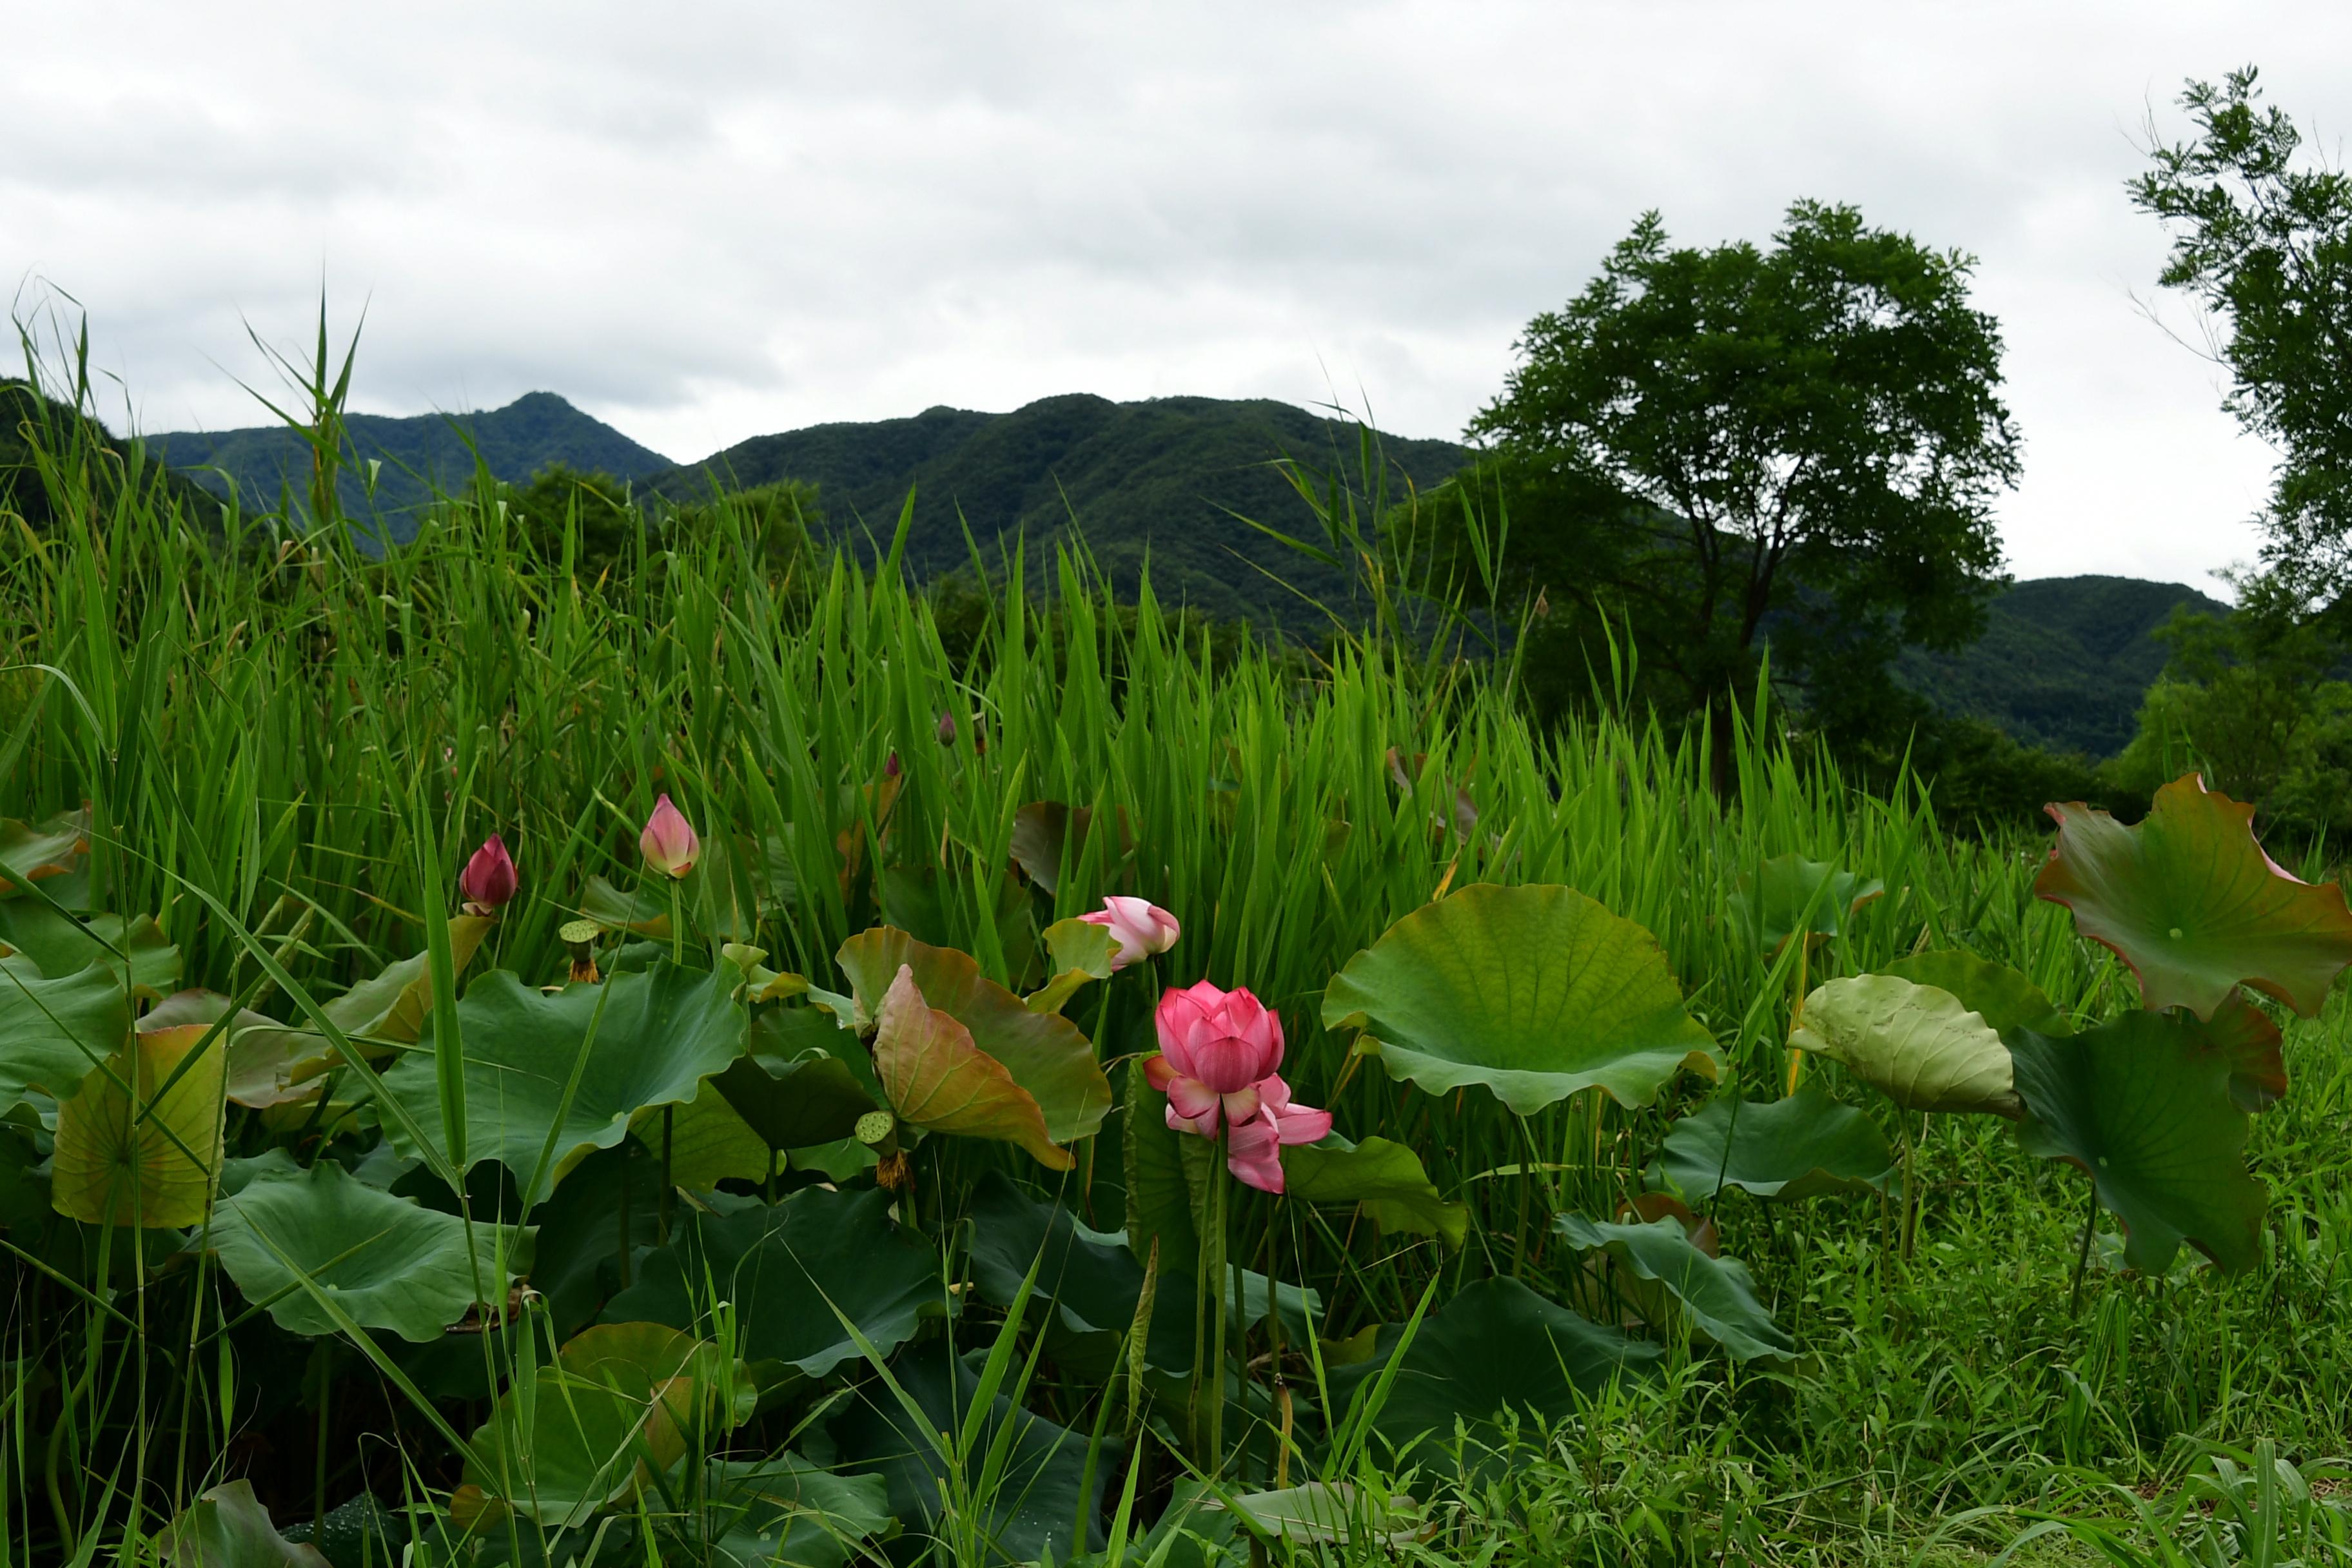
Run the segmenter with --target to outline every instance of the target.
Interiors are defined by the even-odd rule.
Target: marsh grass
[[[716,841],[713,908],[780,966],[824,976],[843,939],[886,918],[1021,982],[1042,925],[1130,891],[1180,912],[1186,930],[1158,975],[1249,984],[1284,1013],[1292,1084],[1351,1135],[1404,1141],[1473,1216],[1462,1250],[1254,1198],[1242,1229],[1326,1290],[1325,1340],[1410,1316],[1428,1288],[1511,1273],[1572,1301],[1591,1289],[1543,1223],[1558,1208],[1607,1214],[1635,1184],[1666,1123],[1703,1090],[1637,1113],[1583,1098],[1522,1121],[1482,1098],[1422,1096],[1366,1068],[1316,1026],[1324,983],[1394,920],[1447,889],[1479,880],[1566,882],[1652,930],[1748,1095],[1782,1080],[1792,958],[1761,952],[1730,906],[1740,879],[1768,857],[1796,852],[1881,879],[1888,890],[1811,963],[1814,983],[1927,946],[1963,945],[2021,969],[2070,1012],[2126,1005],[2129,978],[2029,891],[2040,842],[1949,835],[1913,781],[1864,794],[1759,712],[1738,720],[1728,796],[1707,787],[1709,738],[1607,710],[1542,733],[1472,637],[1416,637],[1400,621],[1307,651],[1211,632],[1142,593],[1123,600],[1077,552],[990,562],[982,625],[945,636],[931,599],[903,578],[890,531],[780,573],[722,498],[696,534],[645,529],[629,555],[596,575],[576,570],[577,539],[526,536],[488,475],[432,510],[413,545],[372,552],[341,529],[199,508],[63,421],[38,434],[53,528],[0,517],[0,816],[29,819],[89,803],[100,907],[154,913],[184,958],[184,982],[282,1006],[256,948],[320,996],[422,947],[446,891],[427,877],[499,830],[524,879],[485,959],[545,982],[565,971],[557,932],[596,875],[633,886],[636,825],[665,791]],[[2352,1451],[2352,1067],[2342,1003],[2288,1034],[2294,1092],[2256,1122],[2252,1158],[2274,1196],[2264,1265],[2242,1279],[2185,1264],[2159,1280],[2095,1269],[2078,1310],[2069,1298],[2085,1200],[2079,1174],[2021,1155],[2004,1124],[1943,1118],[1921,1142],[1918,1250],[1902,1258],[1877,1204],[1830,1198],[1778,1210],[1731,1194],[1712,1216],[1805,1352],[1787,1373],[1739,1368],[1683,1345],[1667,1377],[1457,1473],[1362,1474],[1412,1492],[1432,1527],[1409,1561],[1540,1563],[1977,1561],[2049,1510],[2148,1533],[2101,1485],[2174,1493],[2218,1451],[2266,1443],[2298,1463]],[[419,1410],[358,1354],[245,1365],[233,1290],[134,1238],[47,1219],[39,1254],[82,1248],[95,1289],[12,1254],[0,1434],[0,1563],[137,1560],[142,1540],[205,1484],[251,1472],[281,1518],[311,1518],[366,1488],[389,1500],[447,1486]],[[1014,869],[1015,812],[1046,800],[1082,809],[1049,898]],[[1370,466],[1303,489],[1301,531],[1341,542],[1373,485]],[[1149,1048],[1149,1018],[1119,988],[1083,1017],[1106,1059]],[[1100,1394],[1034,1370],[1036,1401],[1084,1431]],[[1072,1199],[1115,1226],[1117,1172],[1088,1159]],[[257,1152],[276,1134],[236,1111],[231,1152]],[[944,1156],[978,1169],[997,1156],[965,1145]]]

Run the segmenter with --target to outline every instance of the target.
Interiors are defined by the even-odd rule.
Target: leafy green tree
[[[1579,297],[1529,322],[1504,392],[1469,427],[1491,449],[1491,477],[1507,510],[1516,584],[1565,619],[1549,638],[1581,651],[1571,679],[1609,668],[1600,632],[1630,633],[1648,694],[1663,708],[1712,710],[1717,720],[1718,783],[1728,770],[1728,712],[1755,689],[1769,642],[1773,677],[1791,682],[1817,723],[1835,733],[1911,717],[1887,671],[1901,644],[1955,647],[1976,633],[2001,563],[1990,503],[2019,473],[2018,441],[2001,398],[1999,328],[1969,297],[1971,259],[1866,224],[1853,207],[1798,202],[1770,247],[1673,247],[1657,214],[1643,216]]]
[[[567,528],[577,531],[573,568],[581,576],[593,579],[626,560],[635,547],[643,524],[641,512],[631,502],[628,484],[608,474],[581,471],[558,463],[541,468],[527,484],[509,488],[507,499],[510,513],[537,551],[551,564],[562,562]]]
[[[2213,83],[2191,81],[2180,99],[2198,132],[2185,142],[2154,144],[2150,167],[2128,186],[2136,206],[2163,221],[2174,241],[2160,283],[2187,293],[2227,324],[2212,335],[2233,380],[2224,406],[2279,452],[2264,557],[2306,599],[2339,600],[2352,583],[2352,175],[2303,154],[2301,132],[2280,109],[2262,103],[2256,70],[2250,66]]]

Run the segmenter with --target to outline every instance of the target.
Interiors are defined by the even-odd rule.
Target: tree
[[[1995,321],[1969,301],[1969,258],[1865,225],[1854,208],[1798,202],[1769,250],[1742,242],[1705,249],[1672,247],[1657,214],[1644,215],[1576,300],[1529,322],[1503,395],[1471,423],[1469,437],[1490,446],[1491,479],[1503,491],[1520,583],[1549,607],[1590,659],[1602,618],[1631,635],[1653,700],[1716,716],[1717,783],[1727,782],[1730,710],[1753,691],[1768,642],[1774,678],[1788,679],[1816,722],[1835,733],[1912,713],[1887,672],[1902,643],[1957,647],[1980,629],[1984,601],[2002,581],[1990,500],[2019,474],[2018,441],[2000,396],[2001,343]]]
[[[2215,354],[2233,378],[2223,406],[2279,452],[2263,556],[2298,596],[2313,602],[2342,599],[2352,584],[2352,176],[2301,156],[2302,135],[2282,110],[2262,105],[2256,70],[2250,66],[2214,84],[2191,81],[2180,99],[2199,133],[2179,144],[2152,140],[2151,168],[2128,185],[2134,205],[2164,223],[2174,241],[2160,283],[2187,293],[2227,324],[2214,331]]]

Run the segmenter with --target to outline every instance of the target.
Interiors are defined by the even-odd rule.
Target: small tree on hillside
[[[1490,444],[1509,514],[1515,575],[1570,621],[1591,606],[1631,631],[1654,695],[1716,714],[1717,783],[1727,782],[1730,708],[1752,691],[1768,640],[1774,676],[1794,680],[1817,721],[1833,731],[1866,725],[1897,702],[1887,668],[1903,642],[1954,647],[1975,634],[2001,564],[1990,501],[2019,474],[2018,441],[2000,396],[2001,343],[1995,321],[1969,302],[1970,259],[1865,224],[1854,208],[1799,202],[1769,249],[1740,242],[1706,249],[1672,247],[1658,215],[1645,215],[1576,300],[1529,322],[1503,395],[1471,423],[1470,437]]]

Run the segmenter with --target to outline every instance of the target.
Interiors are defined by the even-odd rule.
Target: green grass
[[[1038,926],[1117,890],[1143,893],[1185,921],[1160,977],[1248,984],[1284,1014],[1293,1088],[1351,1137],[1403,1141],[1473,1218],[1462,1250],[1248,1195],[1241,1235],[1279,1239],[1286,1274],[1323,1289],[1333,1342],[1489,1274],[1518,1274],[1556,1300],[1575,1295],[1575,1259],[1546,1245],[1552,1211],[1610,1212],[1700,1084],[1639,1112],[1579,1100],[1519,1122],[1481,1094],[1433,1098],[1391,1082],[1317,1026],[1320,992],[1340,964],[1441,889],[1476,881],[1568,883],[1653,931],[1742,1089],[1762,1096],[1785,1074],[1790,965],[1757,951],[1727,907],[1742,874],[1780,853],[1837,861],[1887,886],[1811,970],[1853,973],[1923,946],[1964,945],[2023,970],[2070,1012],[2129,1005],[2128,976],[2029,889],[2043,844],[1950,837],[1914,787],[1869,796],[1758,724],[1742,729],[1731,796],[1708,792],[1706,740],[1612,716],[1534,731],[1502,673],[1370,637],[1340,640],[1326,658],[1213,641],[1152,601],[1122,605],[1082,558],[1036,584],[1013,564],[970,658],[951,656],[930,606],[887,563],[837,555],[806,582],[769,578],[722,505],[709,533],[582,582],[508,529],[488,484],[443,506],[413,545],[383,558],[230,518],[223,548],[177,493],[122,480],[87,446],[53,454],[44,534],[0,517],[0,816],[32,819],[88,802],[100,907],[154,914],[184,955],[185,983],[240,994],[260,983],[257,946],[320,996],[423,948],[447,890],[421,868],[454,866],[492,829],[513,846],[525,889],[495,932],[495,962],[538,984],[563,978],[561,925],[593,874],[631,885],[637,824],[665,790],[704,828],[771,843],[769,962],[822,978],[844,939],[887,917],[1016,979]],[[1829,1197],[1776,1211],[1733,1194],[1713,1215],[1803,1358],[1778,1372],[1677,1344],[1667,1373],[1461,1478],[1402,1477],[1434,1527],[1410,1561],[1503,1563],[1984,1561],[2048,1510],[2079,1520],[2134,1518],[2124,1486],[2170,1498],[2212,1453],[2270,1442],[2297,1464],[2352,1452],[2352,1074],[2342,1005],[2288,1031],[2293,1091],[2254,1124],[2253,1164],[2274,1195],[2263,1265],[2241,1279],[2186,1266],[2158,1280],[2093,1269],[2071,1301],[2086,1192],[2077,1173],[2020,1154],[2005,1122],[1945,1117],[1927,1129],[1919,1249],[1898,1257],[1878,1203]],[[244,1310],[219,1275],[20,1207],[12,1209],[0,1480],[0,1563],[61,1561],[64,1528],[108,1562],[214,1480],[249,1473],[283,1523],[360,1491],[448,1484],[430,1428],[358,1354],[323,1360],[211,1331]],[[1088,807],[1133,836],[1087,838],[1041,911],[1011,864],[1013,811],[1040,799]],[[1078,1008],[1105,1058],[1151,1048],[1141,987],[1117,985]],[[1069,1426],[1087,1430],[1099,1394],[1043,1364],[1028,1386]],[[111,1254],[68,1284],[34,1266],[71,1243]],[[259,1114],[232,1111],[233,1154],[281,1141]],[[1013,1163],[966,1144],[945,1154],[971,1170]],[[904,781],[886,818],[876,810],[891,757]],[[446,1415],[463,1432],[488,1406],[455,1399]],[[1116,1226],[1115,1173],[1088,1195]]]

